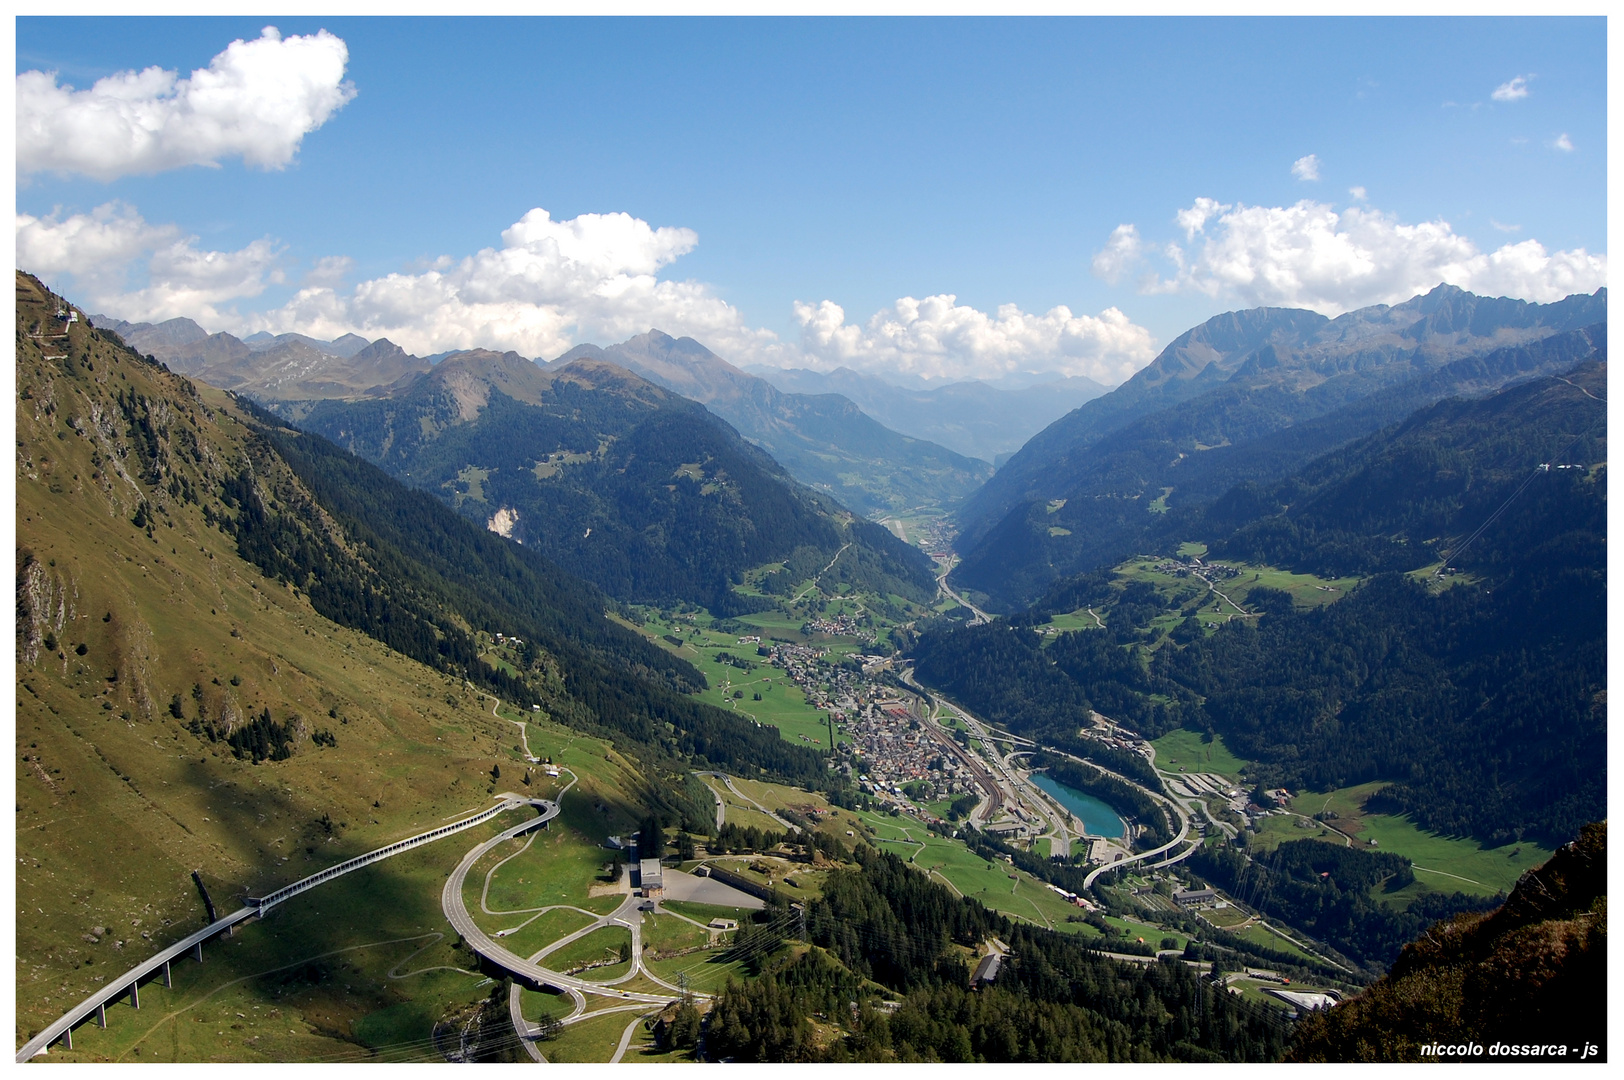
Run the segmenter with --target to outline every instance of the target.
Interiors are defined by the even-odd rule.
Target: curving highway
[[[732,777],[726,773],[706,770],[694,774],[700,776],[709,776],[722,780],[729,792],[767,816],[787,830],[796,829],[794,825],[743,792],[737,788]],[[722,801],[718,796],[718,827],[722,825],[725,808]]]
[[[449,922],[471,949],[495,965],[538,986],[552,986],[577,999],[577,1010],[572,1016],[580,1015],[584,1003],[578,995],[592,994],[621,999],[627,1002],[664,1006],[677,998],[677,994],[659,995],[617,990],[613,985],[593,982],[558,972],[509,951],[482,930],[469,913],[463,898],[463,883],[470,870],[484,855],[510,840],[551,820],[560,811],[558,802],[548,802],[542,815],[513,827],[469,851],[448,878],[442,890],[442,909]],[[648,973],[641,965],[640,920],[636,916],[641,899],[630,895],[615,911],[572,935],[553,943],[535,956],[539,958],[590,931],[612,922],[627,926],[633,934],[633,969],[618,982],[625,981],[640,973],[661,985],[666,985]],[[559,800],[579,779],[571,772],[571,781],[559,794]]]
[[[189,953],[201,961],[201,945],[223,933],[230,933],[236,925],[256,915],[260,916],[287,899],[343,875],[490,820],[501,813],[527,804],[546,807],[552,804],[540,801],[505,792],[496,806],[452,824],[422,833],[341,863],[256,899],[250,898],[247,905],[174,944],[116,978],[42,1030],[19,1049],[15,1060],[20,1063],[46,1052],[50,1044],[65,1036],[71,1046],[71,1030],[94,1014],[101,1020],[105,1005],[127,995],[138,1008],[138,985],[162,969],[167,985],[170,962]],[[545,813],[540,820],[548,820],[558,812],[554,804],[550,814]],[[534,820],[521,828],[535,827]]]

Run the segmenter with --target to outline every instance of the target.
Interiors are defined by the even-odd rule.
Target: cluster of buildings
[[[829,709],[833,707],[833,700],[841,696],[843,691],[856,689],[853,673],[822,663],[830,650],[813,646],[788,643],[778,643],[771,646],[766,655],[768,664],[784,671],[792,682],[802,690],[809,704],[816,708]],[[849,688],[843,684],[849,680],[854,686]]]
[[[931,785],[930,797],[936,800],[949,799],[976,791],[973,773],[959,758],[940,744],[899,700],[869,705],[847,717],[844,727],[861,757],[864,771],[858,778],[861,789],[882,798],[900,802],[911,802],[902,790],[907,784],[923,781]]]
[[[958,531],[943,518],[924,523],[919,527],[917,545],[934,559],[940,561],[951,558],[952,544]]]
[[[1123,729],[1114,726],[1096,726],[1084,732],[1089,738],[1116,748],[1136,753],[1148,760],[1151,756],[1151,748],[1149,742],[1139,737],[1130,734]]]
[[[805,635],[816,633],[856,637],[864,636],[866,630],[859,625],[858,617],[848,613],[844,613],[829,617],[818,617],[802,625],[801,633]]]
[[[890,666],[888,658],[876,656],[857,656],[860,672],[845,666],[827,663],[828,649],[809,645],[781,643],[772,646],[766,655],[768,663],[785,671],[791,681],[803,691],[809,704],[816,708],[829,710],[835,722],[844,722],[849,716],[873,703],[896,697],[889,688],[870,682],[871,677]]]
[[[1203,562],[1193,557],[1188,563],[1177,560],[1166,560],[1155,564],[1154,570],[1177,577],[1184,577],[1197,570],[1207,581],[1232,578],[1239,574],[1240,570],[1227,564]]]
[[[930,783],[932,799],[950,799],[976,790],[972,771],[928,733],[893,689],[872,679],[890,664],[886,657],[857,656],[862,672],[826,662],[829,650],[810,645],[776,643],[767,653],[768,663],[784,671],[813,707],[828,710],[833,721],[841,725],[864,769],[856,778],[861,789],[883,800],[912,804],[901,788],[918,780]]]

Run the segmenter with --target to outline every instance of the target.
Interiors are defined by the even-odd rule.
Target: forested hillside
[[[890,534],[797,484],[775,462],[702,407],[603,361],[582,360],[546,370],[513,354],[474,352],[451,356],[427,376],[388,396],[366,401],[326,401],[300,407],[298,423],[452,505],[463,516],[541,553],[620,600],[661,604],[700,602],[719,615],[737,614],[772,602],[733,591],[745,572],[776,562],[792,562],[791,573],[767,576],[766,590],[786,591],[804,578],[803,563],[815,572],[833,561],[825,579],[924,600],[935,591],[928,559]]]
[[[823,766],[817,754],[779,740],[776,733],[684,697],[681,692],[704,684],[692,666],[603,617],[602,597],[539,554],[507,543],[459,517],[430,496],[410,489],[321,439],[287,430],[260,412],[260,443],[248,446],[264,473],[289,468],[299,486],[270,496],[244,477],[226,485],[224,502],[240,511],[228,524],[244,557],[272,577],[304,590],[316,609],[336,622],[356,628],[413,658],[486,684],[510,701],[544,704],[553,716],[583,730],[601,730],[680,758],[698,756],[737,768],[754,765],[790,778],[819,779]],[[464,626],[517,637],[529,645],[530,669],[516,676],[478,660],[476,645]],[[337,536],[310,528],[312,519],[337,525]]]
[[[1034,610],[1004,623],[926,635],[916,650],[918,676],[1014,731],[1058,742],[1076,733],[1092,707],[1151,738],[1179,725],[1218,731],[1265,784],[1326,790],[1382,779],[1381,808],[1409,814],[1424,829],[1499,844],[1524,837],[1555,845],[1605,813],[1606,471],[1605,364],[1592,362],[1473,401],[1447,401],[1325,457],[1276,485],[1237,487],[1199,515],[1184,517],[1185,539],[1208,541],[1209,556],[1327,574],[1375,575],[1342,600],[1307,610],[1264,588],[1253,592],[1253,610],[1206,634],[1189,614],[1201,593],[1191,589],[1184,620],[1167,636],[1146,627],[1166,608],[1143,603],[1149,587],[1096,572],[1060,583]],[[1104,628],[1043,637],[1030,628],[1049,614],[1111,601]]]
[[[822,898],[809,903],[806,922],[813,951],[777,958],[757,980],[729,986],[714,1006],[706,1041],[710,1057],[743,1061],[935,1061],[956,1062],[1259,1061],[1277,1058],[1288,1034],[1277,1013],[1230,996],[1175,959],[1142,966],[1103,958],[1067,934],[1010,920],[935,883],[896,856],[859,847],[859,869],[830,875]],[[993,937],[1003,941],[1010,951],[993,986],[968,987],[970,949]],[[903,1001],[893,1013],[879,1009],[874,984]]]

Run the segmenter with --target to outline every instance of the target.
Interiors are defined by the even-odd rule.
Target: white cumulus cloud
[[[284,306],[245,319],[244,330],[296,331],[327,339],[350,331],[372,339],[383,336],[420,355],[475,346],[517,351],[530,357],[553,357],[582,341],[610,343],[656,328],[675,335],[692,335],[721,354],[745,361],[766,357],[782,347],[773,333],[747,327],[739,312],[701,282],[661,280],[656,274],[696,246],[698,237],[691,229],[653,226],[626,213],[588,214],[555,221],[545,209],[535,208],[501,234],[502,243],[461,258],[440,256],[419,272],[399,272],[363,281],[346,293],[316,271]]]
[[[1517,76],[1497,87],[1491,94],[1491,98],[1496,101],[1506,102],[1519,100],[1529,96],[1528,81],[1531,76]]]
[[[28,71],[17,75],[17,164],[22,175],[39,172],[81,173],[104,181],[131,174],[148,174],[193,165],[217,166],[222,158],[239,156],[249,165],[278,169],[290,163],[304,136],[318,128],[357,93],[343,78],[349,55],[345,41],[325,31],[283,39],[274,27],[266,27],[259,39],[235,42],[187,78],[157,67],[105,76],[86,91],[59,84],[55,72]]]
[[[1118,225],[1113,231],[1104,248],[1092,258],[1092,272],[1112,284],[1117,284],[1126,273],[1142,259],[1142,244],[1136,227],[1131,224]]]
[[[958,303],[953,294],[916,299],[906,296],[862,325],[847,323],[843,308],[827,299],[816,305],[797,302],[793,311],[802,328],[802,346],[819,367],[844,366],[932,378],[992,377],[1022,371],[1058,371],[1111,383],[1120,383],[1155,357],[1155,341],[1147,329],[1135,324],[1117,308],[1108,308],[1098,316],[1076,316],[1064,305],[1040,315],[1023,312],[1014,304],[1003,305],[992,315]]]
[[[1304,200],[1288,207],[1225,205],[1204,197],[1175,215],[1175,222],[1187,230],[1187,240],[1201,239],[1187,252],[1176,244],[1167,246],[1172,276],[1150,280],[1144,287],[1149,292],[1194,292],[1239,305],[1302,307],[1333,315],[1371,304],[1400,302],[1444,282],[1481,294],[1509,296],[1546,303],[1576,292],[1590,292],[1606,283],[1607,256],[1579,249],[1551,252],[1534,239],[1484,252],[1441,219],[1410,226],[1379,210],[1354,205],[1339,213],[1330,205]]]
[[[1552,144],[1553,148],[1566,152],[1571,152],[1576,148],[1567,133],[1561,133]]]
[[[1300,180],[1309,181],[1318,181],[1320,177],[1320,162],[1316,155],[1312,153],[1296,160],[1291,167],[1291,173]]]
[[[324,287],[338,287],[354,266],[354,259],[347,255],[321,257],[316,263],[304,276],[302,284],[309,286]]]
[[[237,319],[233,312],[223,311],[219,305],[260,295],[268,285],[281,280],[280,255],[269,238],[258,239],[238,251],[200,250],[197,237],[186,235],[175,225],[150,225],[129,205],[112,201],[89,212],[62,217],[59,211],[42,218],[26,214],[15,215],[17,267],[38,274],[55,288],[66,277],[78,302],[94,311],[133,321],[156,321],[188,315],[208,327]],[[145,285],[131,290],[128,278],[140,268],[145,270]]]
[[[1199,196],[1191,207],[1179,210],[1175,215],[1175,220],[1180,227],[1186,229],[1186,240],[1193,239],[1195,234],[1203,230],[1207,220],[1230,209],[1230,204],[1222,204],[1213,199]]]
[[[798,346],[751,325],[708,284],[658,276],[699,242],[690,228],[657,227],[625,213],[589,214],[555,221],[545,209],[532,209],[501,234],[501,243],[462,257],[440,255],[415,268],[343,285],[355,266],[347,256],[325,256],[306,269],[291,297],[268,309],[241,313],[233,302],[256,297],[284,278],[281,251],[269,237],[235,251],[209,251],[175,226],[152,226],[127,204],[110,203],[86,215],[17,216],[18,264],[49,279],[72,278],[71,296],[91,310],[134,321],[154,321],[185,314],[212,332],[296,331],[327,340],[352,332],[370,339],[386,337],[419,356],[475,346],[514,351],[530,357],[551,358],[586,340],[606,345],[655,328],[677,336],[691,335],[733,362],[828,368],[842,365],[936,378],[992,377],[1018,371],[1060,371],[1118,383],[1155,357],[1155,339],[1114,306],[1095,316],[1074,314],[1063,306],[1035,315],[1008,304],[991,314],[958,303],[953,295],[903,298],[862,325],[847,324],[844,309],[831,301],[793,306],[803,339]],[[1139,255],[1134,229],[1114,233],[1113,257],[1125,268]]]

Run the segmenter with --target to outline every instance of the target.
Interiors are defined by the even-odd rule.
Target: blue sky
[[[185,79],[239,39],[255,43],[265,20],[18,19],[17,72],[57,72],[18,89],[45,133],[38,146],[19,135],[19,259],[90,306],[129,319],[191,315],[211,330],[383,334],[419,352],[482,344],[553,356],[580,339],[606,343],[653,326],[697,336],[733,360],[955,377],[1052,368],[1118,382],[1184,329],[1219,311],[1265,303],[1341,310],[1400,299],[1440,281],[1543,301],[1605,281],[1605,24],[1601,19],[1247,20],[421,20],[281,19],[264,55],[321,30],[343,42],[343,73],[320,48],[275,70],[313,85],[291,129],[241,135],[193,127],[170,148],[108,150],[71,121],[96,79],[155,66]],[[174,93],[159,86],[150,103],[161,113]],[[550,216],[508,236],[537,207]]]

